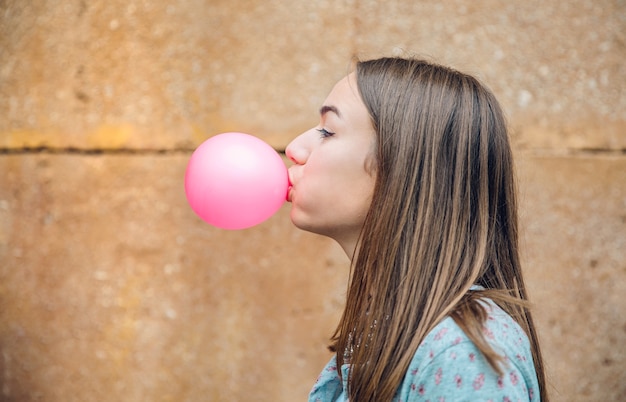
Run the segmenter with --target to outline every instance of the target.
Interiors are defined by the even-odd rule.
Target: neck
[[[340,240],[338,239],[334,239],[340,246],[352,263],[357,256],[358,252],[357,248],[359,243],[358,239],[344,239]]]

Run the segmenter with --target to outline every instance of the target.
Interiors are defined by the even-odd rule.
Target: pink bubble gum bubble
[[[219,228],[233,230],[249,228],[265,221],[275,214],[285,201],[289,185],[287,170],[280,156],[271,146],[260,139],[251,135],[240,133],[223,133],[210,138],[201,144],[193,153],[188,163],[185,176],[185,190],[187,199],[194,212],[202,219],[208,223]]]

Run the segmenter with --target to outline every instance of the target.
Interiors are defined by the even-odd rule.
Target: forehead
[[[325,112],[331,111],[345,123],[351,125],[355,128],[366,129],[372,128],[369,113],[359,93],[357,85],[355,72],[338,81],[326,99],[320,111],[324,116]]]
[[[327,98],[327,102],[334,101],[339,101],[347,103],[353,102],[358,103],[362,103],[361,98],[358,92],[355,73],[352,73],[337,82],[329,94]]]

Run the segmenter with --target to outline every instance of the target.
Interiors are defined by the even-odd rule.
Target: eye
[[[321,138],[327,138],[333,136],[335,133],[329,131],[324,128],[321,128],[316,130],[320,133]]]

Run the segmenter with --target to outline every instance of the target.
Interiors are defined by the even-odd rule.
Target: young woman
[[[356,70],[337,83],[320,110],[320,125],[298,136],[285,151],[294,164],[289,168],[290,182],[291,219],[297,227],[335,239],[352,260],[345,310],[330,345],[335,354],[321,374],[310,395],[310,401],[442,401],[446,400],[547,401],[543,364],[518,257],[517,213],[512,159],[504,116],[494,96],[474,78],[451,69],[416,59],[386,58],[356,63]]]

